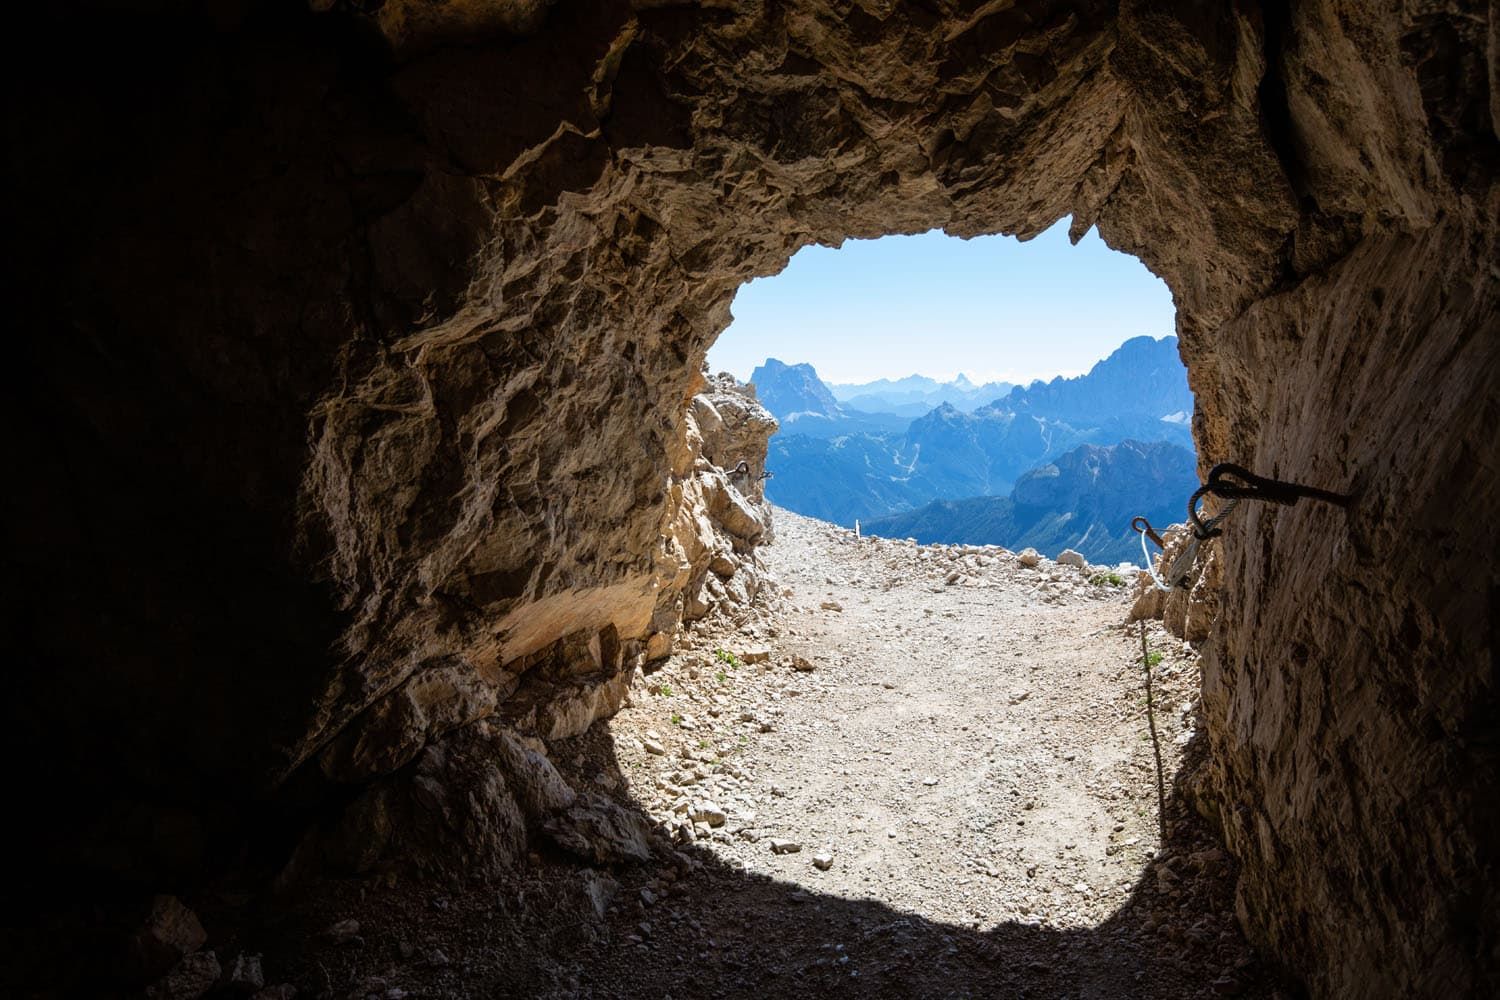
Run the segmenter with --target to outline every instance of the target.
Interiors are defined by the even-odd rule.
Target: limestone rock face
[[[771,507],[765,498],[763,477],[769,437],[776,431],[776,421],[756,399],[752,388],[738,385],[731,376],[721,375],[709,380],[703,391],[692,396],[686,416],[685,451],[679,466],[684,470],[671,495],[671,511],[663,529],[663,549],[658,572],[663,584],[652,619],[653,633],[647,638],[648,656],[655,658],[671,651],[670,634],[680,621],[700,619],[718,606],[752,601],[764,580],[754,558],[754,546],[773,538]]]
[[[6,107],[16,381],[4,603],[13,620],[6,759],[50,761],[17,777],[17,799],[57,804],[33,831],[31,878],[79,867],[122,877],[193,879],[244,832],[243,811],[302,782],[355,785],[350,831],[422,847],[435,865],[515,860],[525,817],[476,731],[495,715],[534,735],[572,732],[612,706],[640,658],[663,654],[679,621],[757,593],[754,545],[768,536],[754,442],[769,420],[699,370],[742,282],[777,272],[800,246],[901,232],[1037,234],[1063,216],[1139,257],[1173,288],[1201,459],[1358,494],[1354,508],[1246,506],[1228,522],[1216,558],[1221,611],[1182,623],[1204,639],[1206,715],[1219,820],[1240,868],[1246,928],[1322,996],[1496,993],[1494,568],[1500,378],[1495,9],[1462,2],[839,4],[532,2],[333,4],[31,5],[11,16],[17,100]],[[577,826],[631,840],[609,816]]]

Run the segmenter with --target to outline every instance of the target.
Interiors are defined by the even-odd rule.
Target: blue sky
[[[811,362],[826,382],[861,382],[916,373],[947,379],[962,371],[976,382],[999,380],[1018,382],[1084,372],[1128,338],[1145,333],[1158,338],[1174,333],[1174,308],[1166,286],[1133,257],[1110,250],[1092,229],[1075,248],[1067,240],[1067,218],[1028,243],[998,236],[961,240],[935,230],[922,235],[846,241],[840,249],[812,246],[799,251],[781,274],[753,281],[739,289],[733,305],[734,320],[708,353],[711,371],[729,371],[743,380],[769,355],[790,363]]]

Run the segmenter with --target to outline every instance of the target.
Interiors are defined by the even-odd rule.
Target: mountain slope
[[[795,511],[852,527],[853,521],[892,514],[937,500],[1006,495],[1024,473],[1086,444],[1111,445],[1126,440],[1171,442],[1189,450],[1193,444],[1188,421],[1192,400],[1174,338],[1128,340],[1084,376],[1033,383],[970,413],[946,402],[911,422],[892,415],[863,415],[839,403],[837,416],[827,416],[826,397],[805,385],[816,373],[808,366],[766,362],[765,373],[776,380],[782,429],[772,440],[768,466],[777,474],[766,490],[772,501]],[[921,387],[920,376],[888,384]]]
[[[857,519],[866,519],[921,505],[936,495],[921,483],[915,483],[898,462],[894,436],[856,433],[824,438],[777,434],[768,445],[767,466],[775,476],[766,482],[766,495],[772,502],[805,515],[849,526]]]
[[[1187,495],[1198,485],[1195,454],[1172,443],[1126,441],[1110,446],[1083,445],[1020,477],[1009,496],[984,496],[932,502],[918,509],[873,520],[863,526],[868,533],[888,537],[912,537],[923,543],[1001,544],[1011,548],[1033,547],[1052,557],[1066,548],[1076,549],[1092,562],[1108,564],[1123,561],[1139,562],[1139,541],[1129,524],[1137,513],[1160,525],[1181,519]]]

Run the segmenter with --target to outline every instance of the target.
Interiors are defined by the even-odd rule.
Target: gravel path
[[[720,830],[695,828],[728,864],[846,898],[871,899],[927,919],[986,929],[1014,921],[1092,927],[1127,900],[1143,865],[1158,849],[1154,785],[1130,637],[1113,628],[1123,617],[1119,589],[1086,587],[1078,570],[1063,566],[1055,574],[1076,590],[1052,604],[1035,591],[1053,570],[1018,568],[1013,556],[976,555],[959,564],[915,546],[850,538],[829,525],[780,512],[777,543],[762,551],[764,560],[792,595],[774,621],[739,635],[707,637],[647,680],[650,692],[613,725],[634,796],[669,823],[707,801],[729,816]],[[722,648],[739,657],[760,647],[773,658],[735,669],[701,653]],[[633,744],[642,727],[651,729],[669,756],[655,759]],[[802,851],[779,855],[767,847],[772,838],[794,841]],[[798,655],[815,668],[807,674],[788,667],[784,658]],[[1181,733],[1180,713],[1168,711],[1169,732]],[[825,872],[813,864],[819,853],[834,859]],[[968,569],[965,581],[945,584],[948,575]]]
[[[683,636],[674,655],[638,682],[630,708],[581,737],[552,745],[551,757],[575,787],[593,787],[644,809],[657,824],[659,864],[583,873],[560,857],[541,857],[525,883],[444,894],[406,882],[319,912],[363,914],[368,938],[389,940],[399,960],[377,974],[371,962],[342,953],[320,964],[332,995],[630,997],[904,996],[1170,997],[1278,995],[1233,923],[1231,864],[1178,798],[1169,803],[1173,840],[1159,844],[1152,749],[1147,735],[1137,630],[1120,626],[1128,605],[1122,588],[1045,560],[1029,569],[1005,551],[859,539],[833,526],[778,510],[776,542],[760,550],[778,588],[739,620],[702,623]],[[1193,735],[1196,670],[1191,650],[1155,628],[1157,715],[1170,784]]]

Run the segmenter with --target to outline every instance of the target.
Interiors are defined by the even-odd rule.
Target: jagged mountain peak
[[[821,417],[836,418],[842,415],[842,409],[826,385],[822,382],[813,366],[807,363],[789,364],[774,358],[768,358],[752,372],[751,383],[756,387],[758,398],[776,417],[785,421],[794,419],[799,415],[809,414]]]

